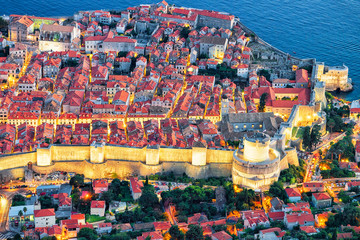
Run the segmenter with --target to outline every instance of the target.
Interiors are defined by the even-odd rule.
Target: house
[[[244,78],[248,78],[249,74],[249,65],[245,64],[240,64],[236,67],[237,69],[237,76]]]
[[[194,214],[192,217],[189,217],[187,222],[189,225],[192,224],[200,224],[206,222],[208,222],[209,221],[206,215],[199,213]]]
[[[144,240],[148,238],[149,236],[151,240],[163,240],[163,237],[161,233],[159,232],[153,231],[155,232],[146,232],[142,233],[142,236],[137,237],[137,240]]]
[[[258,237],[255,239],[264,240],[279,240],[283,238],[283,237],[286,233],[287,232],[282,230],[278,227],[274,227],[276,228],[272,228],[261,230],[260,229],[259,234],[255,235]]]
[[[97,231],[98,234],[110,234],[110,233],[112,230],[112,225],[111,223],[107,223],[103,222],[105,223],[99,223]]]
[[[301,194],[298,188],[286,188],[285,190],[290,202],[296,202],[301,201]]]
[[[301,213],[296,212],[294,213],[289,213],[285,215],[284,222],[288,229],[291,230],[296,226],[299,225],[300,227],[303,226],[314,226],[315,222],[315,221],[314,217],[312,213],[304,212],[299,212]]]
[[[305,182],[307,183],[303,183],[303,191],[306,192],[324,192],[325,190],[323,182]]]
[[[104,216],[105,214],[105,201],[97,201],[93,200],[92,202],[91,200],[91,204],[90,213],[91,215]]]
[[[280,199],[277,197],[275,197],[270,200],[271,208],[272,211],[281,211],[284,205],[284,202]]]
[[[54,225],[55,225],[56,221],[55,216],[55,210],[53,209],[43,209],[39,210],[34,210],[35,227],[50,227]]]
[[[330,207],[332,203],[332,199],[329,194],[325,192],[320,192],[322,193],[313,193],[312,196],[312,202],[315,207],[319,208]]]
[[[133,177],[131,178],[130,179],[130,188],[133,199],[136,200],[141,197],[142,192],[143,182],[139,181],[138,178],[134,177]]]
[[[231,235],[230,235],[224,231],[221,231],[214,233],[211,235],[211,239],[214,240],[231,240],[233,239]]]
[[[319,232],[318,231],[317,228],[316,230],[314,226],[302,226],[301,225],[300,230],[305,232],[305,233],[309,235],[313,235]]]
[[[94,194],[98,194],[103,192],[108,191],[108,187],[109,185],[107,180],[105,179],[101,179],[99,180],[94,180],[92,184],[94,192],[96,193]]]

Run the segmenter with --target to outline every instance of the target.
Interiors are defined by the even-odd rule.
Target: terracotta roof
[[[325,192],[321,193],[313,193],[314,198],[318,201],[321,200],[319,201],[324,200],[330,200],[331,198],[329,194]]]
[[[93,201],[95,200],[91,201],[91,208],[105,208],[105,201]]]
[[[55,216],[55,210],[53,209],[42,209],[40,210],[34,210],[34,216],[37,217]]]
[[[289,198],[290,197],[301,197],[301,194],[298,188],[286,188],[285,190]]]

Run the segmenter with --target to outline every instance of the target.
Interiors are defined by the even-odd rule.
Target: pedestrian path
[[[13,232],[2,232],[4,233],[0,233],[0,239],[8,239],[12,238],[17,234]]]

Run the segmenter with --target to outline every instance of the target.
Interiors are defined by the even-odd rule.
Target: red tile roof
[[[92,202],[91,200],[91,208],[105,208],[105,201],[97,201],[93,200]]]
[[[42,209],[40,210],[34,210],[34,216],[37,217],[55,216],[55,210],[53,209]]]

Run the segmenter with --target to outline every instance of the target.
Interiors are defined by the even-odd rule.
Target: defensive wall
[[[100,144],[96,144],[89,146],[59,145],[52,145],[48,148],[38,148],[35,152],[11,154],[0,156],[0,176],[6,179],[21,177],[24,175],[24,168],[30,161],[36,172],[45,174],[55,171],[59,171],[74,172],[82,174],[89,178],[102,178],[114,176],[115,174],[119,177],[126,177],[136,175],[147,175],[171,171],[177,174],[185,173],[191,177],[198,178],[230,176],[231,174],[233,150],[228,150],[210,149],[197,147],[191,148],[149,147],[139,148]]]

